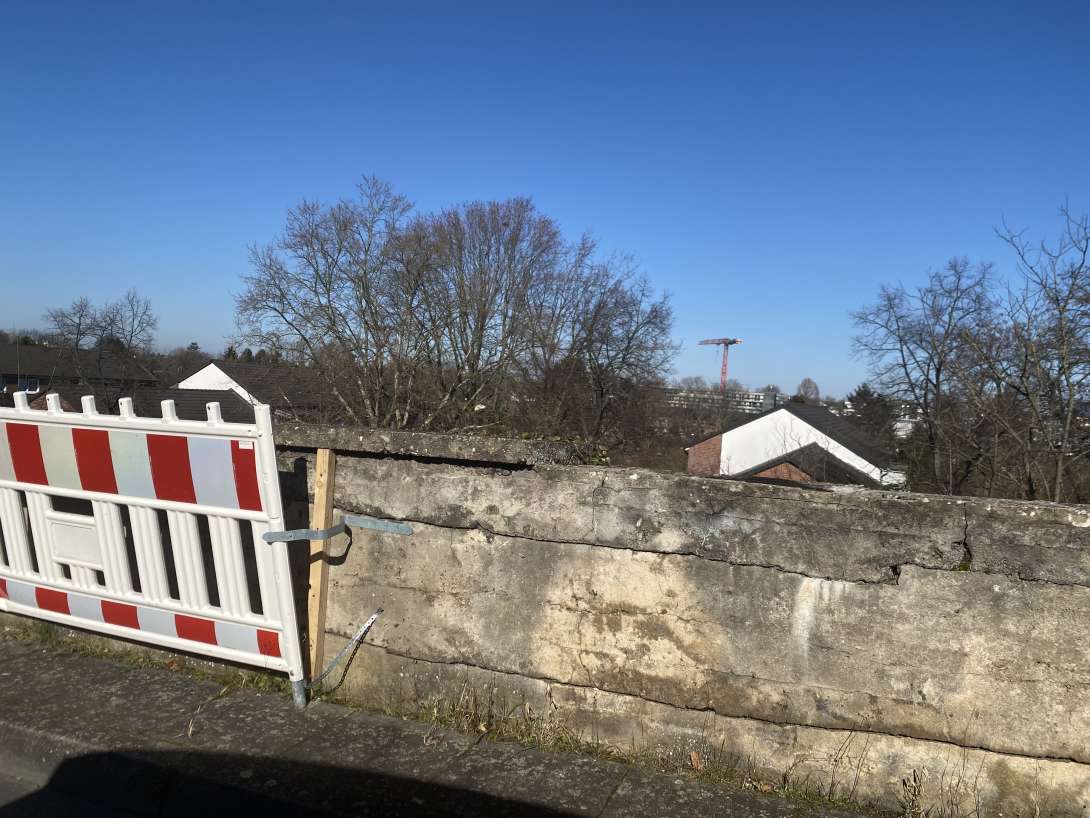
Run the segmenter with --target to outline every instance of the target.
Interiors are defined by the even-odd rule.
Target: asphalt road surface
[[[125,814],[112,811],[103,810],[101,806],[93,805],[79,799],[44,788],[39,783],[21,775],[0,771],[0,818],[54,818],[58,816],[71,816],[75,818],[124,818]]]
[[[0,807],[5,807],[38,789],[38,784],[21,777],[16,777],[0,772]]]

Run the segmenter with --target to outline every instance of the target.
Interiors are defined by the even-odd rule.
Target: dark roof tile
[[[268,363],[246,362],[235,360],[218,359],[203,364],[190,375],[195,374],[209,364],[213,364],[259,401],[270,405],[279,410],[294,412],[310,409],[323,405],[327,399],[325,382],[317,372],[305,366],[282,363]]]
[[[783,463],[790,463],[809,475],[819,483],[855,484],[870,487],[881,488],[881,483],[836,457],[816,443],[812,443],[790,451],[731,476],[735,479],[746,479]]]
[[[876,444],[866,435],[847,419],[834,414],[823,406],[789,401],[778,407],[788,411],[875,466],[888,469],[892,462],[889,453]]]
[[[0,345],[0,375],[20,375],[38,377],[43,386],[55,381],[76,381],[81,379],[81,375],[91,379],[102,377],[110,379],[142,381],[151,382],[155,378],[135,361],[121,361],[108,356],[100,362],[93,350],[80,350],[78,363],[69,352],[56,347],[40,346],[7,343]]]

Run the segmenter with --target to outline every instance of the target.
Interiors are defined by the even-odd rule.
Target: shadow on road
[[[232,818],[347,815],[400,817],[405,816],[525,816],[532,818],[571,814],[473,791],[471,781],[463,788],[450,776],[442,783],[287,759],[248,757],[235,754],[131,750],[79,755],[63,762],[43,788],[0,809],[1,818],[28,818],[32,816],[193,816],[201,818],[224,815]],[[432,777],[445,778],[442,769]]]

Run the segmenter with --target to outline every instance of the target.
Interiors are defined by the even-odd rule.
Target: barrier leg
[[[294,680],[292,683],[292,694],[293,702],[297,708],[304,709],[307,704],[307,700],[306,685],[304,680]]]

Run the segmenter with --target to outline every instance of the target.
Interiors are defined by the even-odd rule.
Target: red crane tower
[[[725,393],[728,377],[728,356],[730,346],[742,343],[742,340],[737,338],[718,338],[699,341],[699,345],[714,345],[723,347],[723,354],[721,370],[720,391]]]

